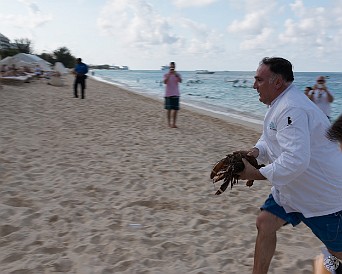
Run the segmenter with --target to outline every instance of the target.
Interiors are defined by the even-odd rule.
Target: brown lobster
[[[238,183],[239,175],[237,174],[243,171],[245,167],[244,162],[243,164],[242,158],[244,158],[253,166],[258,169],[259,169],[265,165],[259,165],[256,159],[252,156],[247,155],[248,151],[237,151],[229,154],[214,165],[212,170],[210,176],[214,183],[224,179],[224,182],[216,192],[215,195],[219,195],[224,192],[227,188],[229,184],[231,184],[231,188]],[[247,186],[252,186],[254,181],[251,180],[246,183]]]

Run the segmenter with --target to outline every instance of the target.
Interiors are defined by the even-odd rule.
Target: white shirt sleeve
[[[266,150],[267,145],[264,139],[264,135],[262,134],[255,146],[259,150],[259,154],[257,158],[259,164],[261,163],[268,164],[269,162],[267,155]]]

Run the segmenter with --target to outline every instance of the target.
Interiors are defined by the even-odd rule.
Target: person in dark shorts
[[[179,85],[182,81],[181,75],[175,70],[175,62],[171,62],[169,72],[164,75],[164,79],[163,81],[166,86],[165,91],[165,108],[167,111],[167,116],[168,126],[172,128],[177,128],[176,122],[177,118],[177,113],[180,108],[179,105],[179,100],[180,96]]]
[[[78,93],[77,88],[79,84],[81,87],[81,99],[85,99],[85,95],[86,81],[85,81],[87,77],[86,73],[88,73],[88,67],[86,64],[82,63],[82,59],[80,58],[78,58],[76,59],[77,63],[74,69],[75,78],[74,83],[74,97],[77,98],[78,98]]]
[[[269,106],[264,119],[262,135],[254,147],[248,151],[248,155],[256,157],[259,163],[266,163],[264,167],[257,169],[244,159],[245,169],[238,175],[241,180],[267,180],[272,184],[271,193],[262,207],[256,221],[258,233],[255,246],[253,274],[267,273],[276,248],[277,233],[285,224],[297,225],[301,222],[308,226],[315,235],[325,246],[332,256],[325,266],[330,266],[336,269],[340,268],[342,257],[342,178],[341,174],[342,160],[342,154],[339,150],[337,143],[326,138],[326,133],[331,125],[325,114],[308,100],[305,94],[299,91],[293,83],[294,77],[291,63],[286,59],[279,57],[265,57],[260,63],[255,75],[255,81],[253,87],[258,91],[259,101]]]

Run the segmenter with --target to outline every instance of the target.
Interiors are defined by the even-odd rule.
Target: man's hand
[[[242,172],[238,173],[239,177],[239,179],[246,180],[251,180],[255,179],[251,177],[257,169],[250,164],[245,158],[242,158],[242,160],[245,166],[244,170]]]
[[[257,158],[259,155],[259,149],[255,147],[254,147],[248,151],[247,155],[250,156],[254,156],[252,157]]]
[[[234,151],[233,154],[240,153],[247,154],[249,156],[253,156],[251,157],[257,158],[259,154],[259,149],[255,147],[251,148],[253,149],[248,150],[244,150]]]
[[[244,170],[242,172],[238,173],[239,177],[239,179],[246,180],[247,180],[246,184],[247,186],[251,186],[253,184],[253,180],[265,180],[266,178],[262,175],[258,169],[253,166],[244,158],[242,158],[242,160],[245,166]],[[248,156],[253,156],[251,157],[257,158],[259,155],[259,149],[255,147],[253,147],[253,148],[247,151],[243,151],[246,152]],[[232,153],[238,153],[242,151],[240,151],[236,151]]]
[[[242,160],[245,166],[244,170],[242,172],[238,173],[239,177],[239,179],[246,180],[247,180],[247,182],[246,184],[248,185],[250,181],[257,180],[265,180],[266,178],[261,174],[259,170],[250,164],[246,159],[242,158]]]

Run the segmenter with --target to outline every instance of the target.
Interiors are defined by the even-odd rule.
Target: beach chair
[[[4,77],[0,77],[0,83],[4,84],[5,85],[20,85],[24,83],[28,83],[29,82],[31,77],[29,76],[6,76]]]

